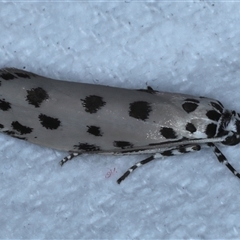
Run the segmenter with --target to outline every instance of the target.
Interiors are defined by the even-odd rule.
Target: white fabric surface
[[[218,99],[228,108],[240,111],[240,27],[240,3],[208,1],[147,3],[139,2],[74,2],[22,2],[0,2],[0,67],[15,67],[58,79],[102,84],[130,88],[144,88],[148,85],[158,90],[177,92],[210,97]],[[119,186],[116,181],[132,164],[147,156],[112,156],[84,155],[68,163],[62,169],[58,163],[66,153],[44,148],[0,134],[0,151],[1,155],[0,174],[0,238],[97,239],[178,239],[182,238],[221,239],[240,238],[240,181],[224,166],[219,163],[213,153],[208,150],[149,163],[136,171]],[[233,166],[240,170],[239,158],[240,152],[239,146],[221,148]],[[112,171],[111,177],[106,177],[109,171]]]

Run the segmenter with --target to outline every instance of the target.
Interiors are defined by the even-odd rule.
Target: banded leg
[[[129,176],[129,174],[133,172],[134,170],[151,161],[158,158],[163,158],[168,156],[172,156],[191,152],[198,151],[201,149],[200,145],[188,145],[186,146],[178,146],[174,148],[157,153],[135,164],[126,171],[117,181],[118,184],[120,184],[125,178]]]
[[[64,164],[68,161],[73,159],[73,158],[78,156],[82,154],[80,153],[70,153],[70,154],[62,159],[59,163],[62,167],[63,165]]]
[[[236,169],[229,163],[227,159],[224,155],[219,149],[220,148],[215,147],[217,146],[212,143],[208,143],[207,145],[213,149],[214,153],[216,156],[219,162],[224,164],[233,174],[239,178],[240,178],[240,173],[236,171]]]

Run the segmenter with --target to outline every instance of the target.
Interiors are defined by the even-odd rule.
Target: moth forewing
[[[56,80],[40,76],[30,72],[11,68],[0,69],[0,130],[5,134],[37,144],[59,150],[70,152],[68,156],[61,161],[61,165],[67,161],[83,153],[122,154],[139,154],[146,153],[152,155],[129,169],[118,181],[119,183],[136,168],[157,158],[197,151],[204,147],[211,147],[215,153],[219,161],[224,163],[235,175],[239,176],[214,143],[222,143],[226,145],[234,145],[239,143],[240,139],[239,134],[240,130],[239,115],[233,111],[226,110],[220,102],[213,99],[182,94],[155,91],[150,87],[138,90]]]

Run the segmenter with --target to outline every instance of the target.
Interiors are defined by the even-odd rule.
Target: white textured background
[[[149,85],[158,90],[169,91],[212,97],[222,101],[227,108],[240,110],[240,2],[207,2],[209,1],[148,3],[134,2],[48,2],[15,2],[0,3],[0,67],[16,67],[54,78],[132,88],[144,88]],[[228,169],[217,161],[213,153],[209,150],[150,163],[135,172],[120,185],[116,184],[116,179],[135,162],[141,160],[143,156],[120,157],[91,155],[78,158],[61,168],[58,163],[66,154],[34,145],[0,134],[0,238],[47,238],[98,239],[102,238],[115,239],[167,239],[190,238],[213,239],[231,239],[240,237],[240,180],[233,176]],[[236,146],[221,148],[231,162],[240,171],[240,147]]]

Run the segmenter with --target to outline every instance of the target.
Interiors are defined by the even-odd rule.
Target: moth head
[[[235,145],[239,143],[240,143],[240,114],[235,112],[236,111],[225,111],[223,114],[221,122],[222,128],[223,130],[226,134],[225,140],[222,143],[226,145]]]

